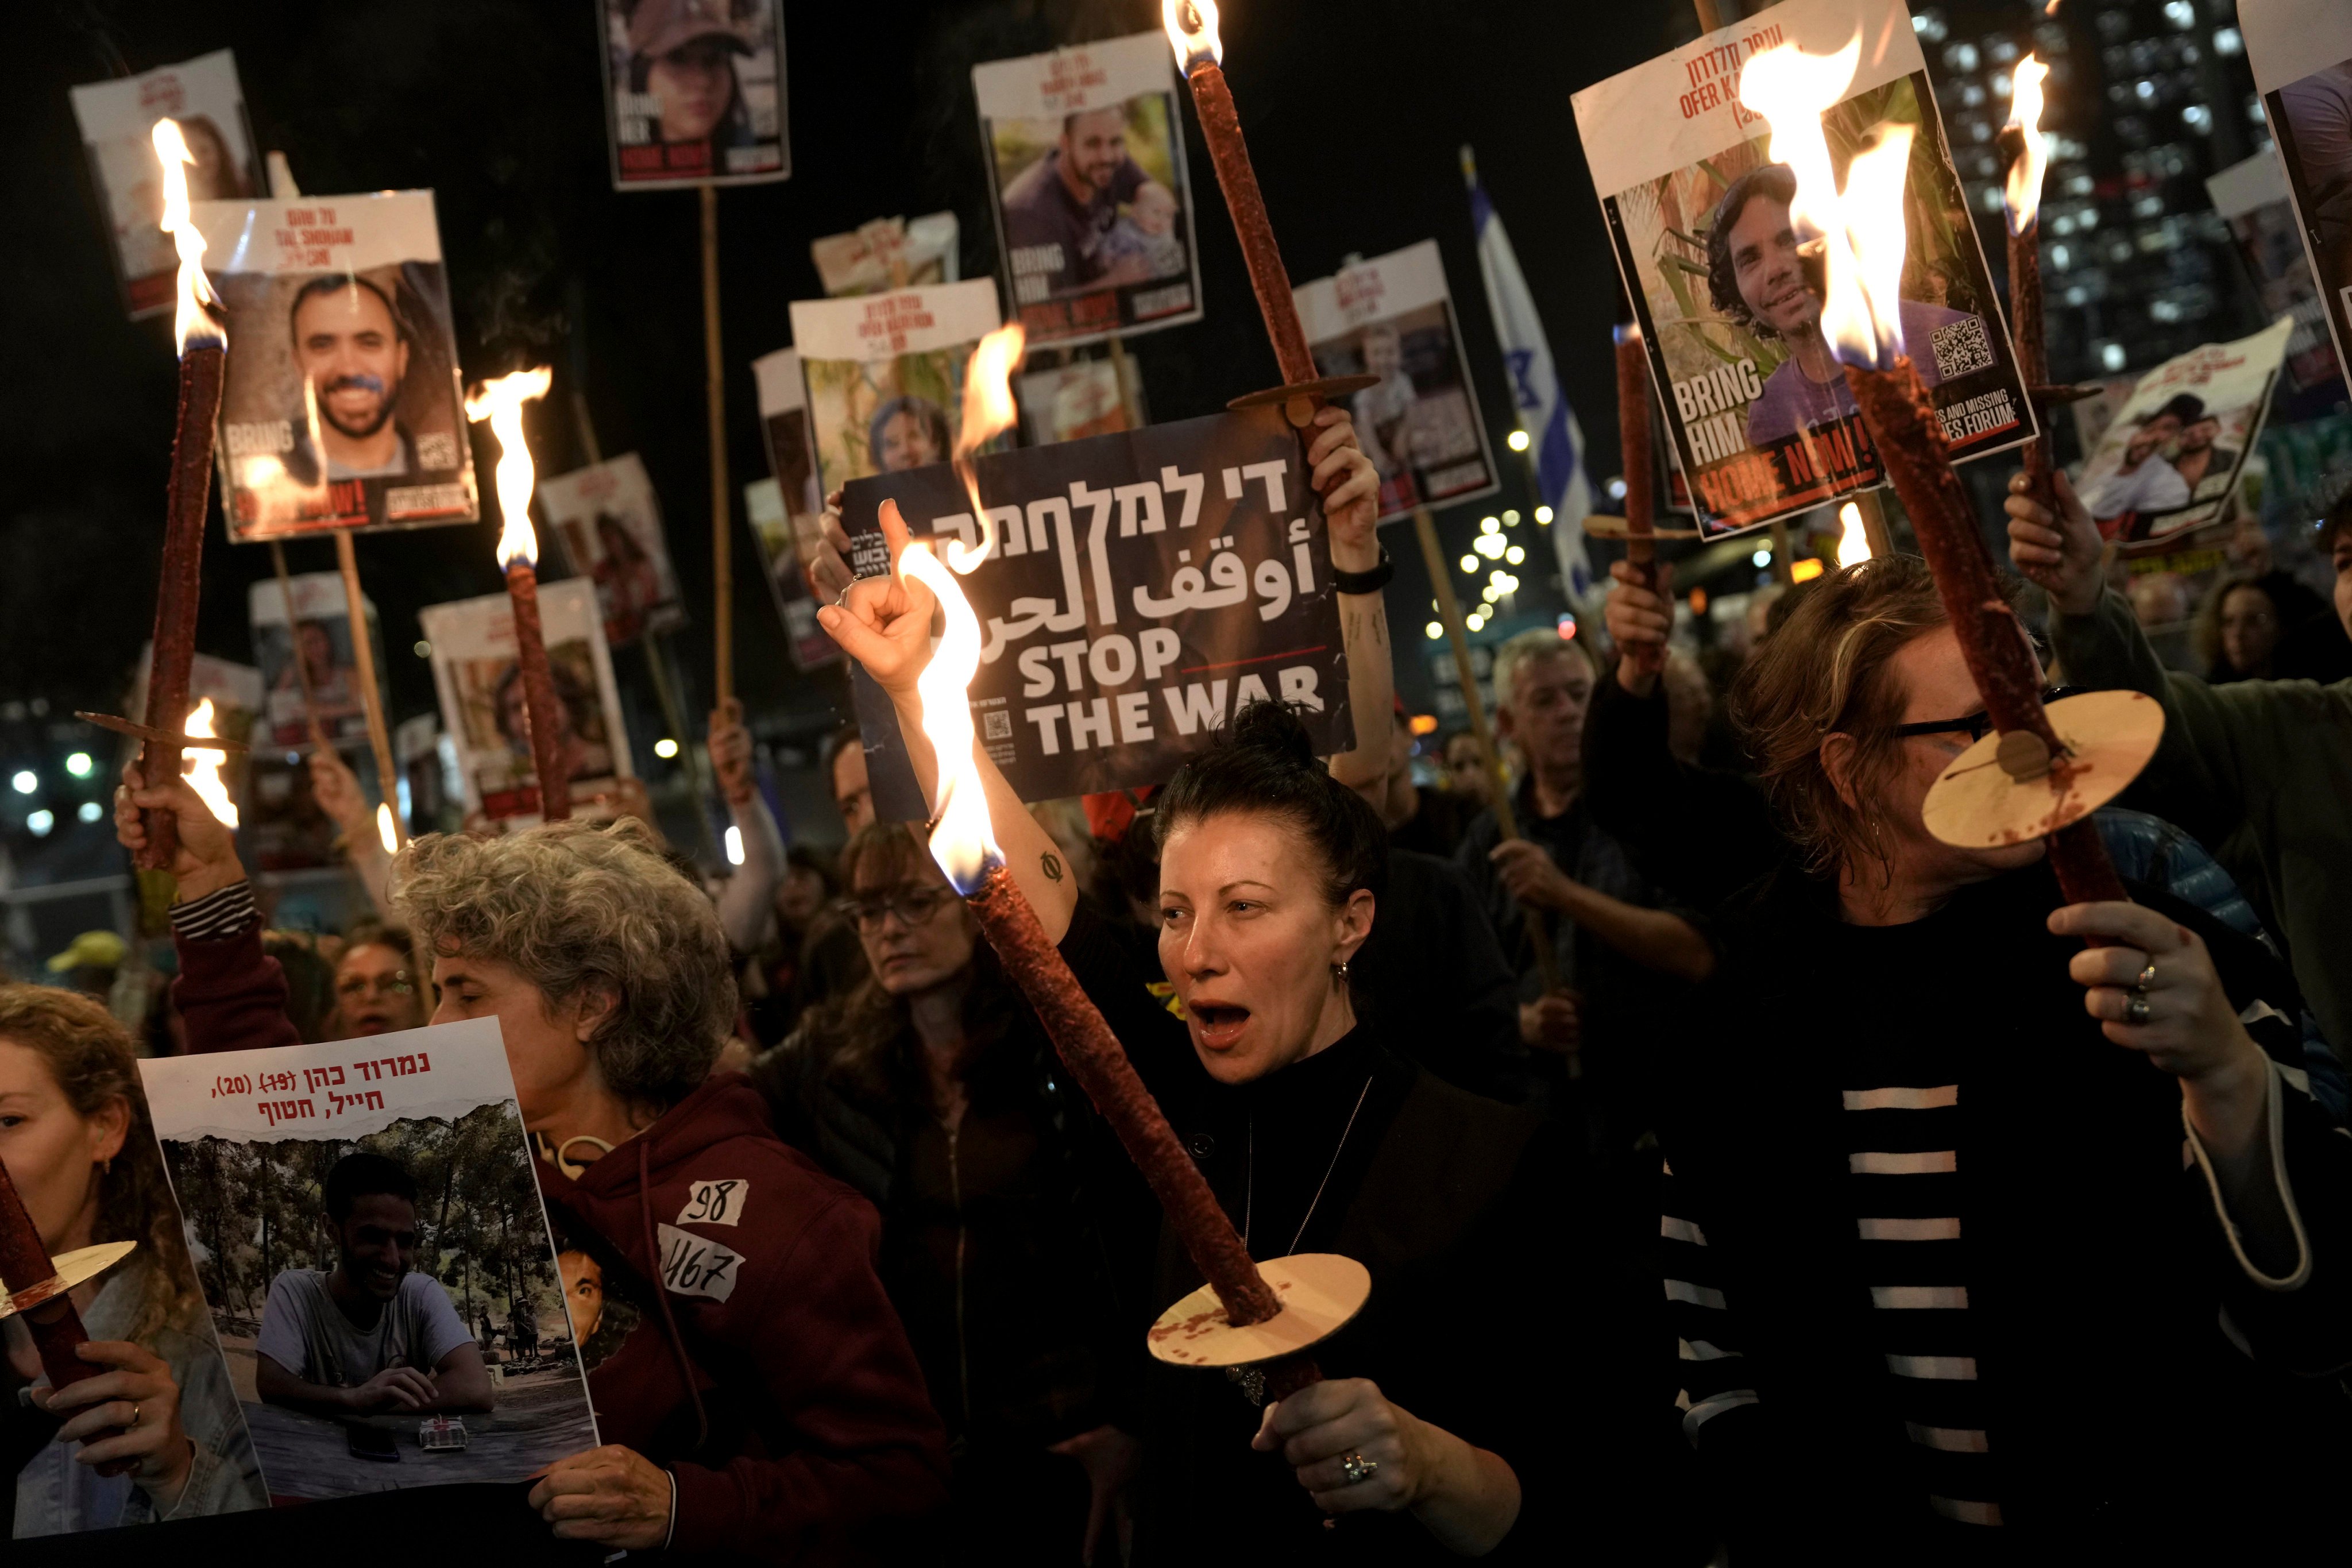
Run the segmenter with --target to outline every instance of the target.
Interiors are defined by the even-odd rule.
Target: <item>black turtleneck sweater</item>
[[[1219,1085],[1200,1066],[1182,1025],[1149,998],[1117,947],[1082,918],[1062,951],[1130,1053],[1256,1258],[1328,1250],[1363,1262],[1374,1283],[1366,1310],[1314,1353],[1327,1378],[1370,1378],[1394,1405],[1506,1459],[1520,1478],[1524,1500],[1517,1524],[1492,1561],[1507,1563],[1604,1546],[1613,1563],[1675,1561],[1676,1530],[1661,1521],[1681,1448],[1672,1405],[1672,1341],[1654,1284],[1601,1245],[1565,1140],[1534,1115],[1470,1095],[1422,1070],[1364,1025],[1318,1054],[1244,1085]],[[1331,1530],[1282,1458],[1249,1447],[1262,1415],[1223,1373],[1151,1363],[1137,1563],[1248,1560],[1406,1564],[1453,1561],[1410,1515],[1354,1514]],[[1155,1300],[1164,1307],[1202,1283],[1177,1239],[1163,1227]]]

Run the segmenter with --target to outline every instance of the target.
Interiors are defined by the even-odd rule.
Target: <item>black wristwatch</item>
[[[1343,595],[1369,595],[1378,593],[1391,582],[1394,575],[1394,564],[1384,545],[1379,545],[1379,560],[1372,569],[1360,573],[1351,573],[1334,567],[1332,574],[1337,592]]]

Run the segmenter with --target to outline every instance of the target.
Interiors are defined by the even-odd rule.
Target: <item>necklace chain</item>
[[[1366,1099],[1374,1075],[1369,1074],[1331,1158],[1290,1245],[1284,1256],[1295,1254],[1333,1173]],[[1247,1124],[1245,1199],[1243,1241],[1246,1249],[1250,1238],[1254,1215],[1255,1155],[1255,1118],[1253,1113]]]

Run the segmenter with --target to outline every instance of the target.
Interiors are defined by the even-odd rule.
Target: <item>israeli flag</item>
[[[1582,524],[1593,508],[1581,428],[1560,387],[1538,315],[1503,224],[1477,177],[1472,150],[1464,145],[1460,156],[1471,202],[1481,274],[1505,362],[1520,427],[1529,432],[1535,446],[1538,495],[1554,513],[1549,530],[1570,601],[1580,610],[1594,583]]]

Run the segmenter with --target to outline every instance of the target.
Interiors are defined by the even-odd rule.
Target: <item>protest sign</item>
[[[795,668],[805,672],[839,661],[841,652],[815,618],[818,605],[798,563],[793,538],[803,522],[789,513],[782,487],[772,479],[758,480],[744,487],[746,510],[762,557],[763,565]],[[805,524],[814,531],[814,516]]]
[[[1738,100],[1738,75],[1753,56],[1787,42],[1830,56],[1861,35],[1860,63],[1844,99],[1822,117],[1838,177],[1868,132],[1884,121],[1914,128],[1905,200],[1907,237],[1899,315],[1906,350],[1928,389],[1956,460],[1979,457],[2033,437],[2036,428],[1911,22],[1900,0],[1789,0],[1573,95],[1577,123],[1624,280],[1644,334],[1667,434],[1696,493],[1701,531],[1712,536],[1745,530],[1885,481],[1880,460],[1821,328],[1822,300],[1806,278],[1788,215],[1794,176],[1769,158],[1769,125]]]
[[[1010,297],[1033,346],[1074,343],[1197,321],[1202,315],[1192,195],[1186,169],[1173,58],[1164,35],[1156,31],[975,66],[972,74],[998,236]]]
[[[1140,391],[1129,360],[1124,397],[1118,361],[1104,359],[1078,361],[1046,369],[1026,372],[1018,378],[1018,399],[1034,442],[1043,446],[1139,428],[1145,421],[1129,418],[1129,403],[1140,407]]]
[[[974,467],[995,549],[961,584],[982,626],[984,647],[970,696],[979,741],[1023,799],[1034,801],[1161,783],[1240,707],[1265,699],[1300,702],[1320,753],[1351,750],[1356,738],[1325,524],[1298,437],[1276,408],[1260,408],[983,458]],[[843,518],[861,576],[887,569],[877,512],[883,498],[896,499],[913,535],[982,540],[970,497],[948,465],[856,480],[844,491]],[[921,818],[890,704],[858,670],[853,679],[878,812]]]
[[[2075,488],[2104,536],[2120,542],[2127,552],[2173,547],[2188,533],[2224,520],[2241,472],[2259,434],[2287,343],[2296,326],[2293,316],[2284,316],[2263,331],[2232,342],[2205,345],[2172,359],[2142,377],[2085,459]]]
[[[2321,390],[2329,405],[2341,399],[2343,375],[2327,327],[2327,311],[2301,243],[2300,229],[2291,201],[2284,170],[2274,146],[2215,174],[2205,182],[2217,213],[2231,226],[2266,316],[2291,315],[2296,322],[2287,346],[2284,368],[2284,389],[2296,394]]]
[[[979,339],[1000,324],[994,281],[978,280],[835,300],[793,301],[789,311],[804,386],[804,403],[820,495],[828,494],[854,479],[947,461],[961,420],[963,371]]]
[[[810,435],[805,388],[797,352],[788,348],[762,357],[753,364],[762,432],[771,461],[772,494],[757,484],[746,488],[747,507],[763,569],[797,668],[806,671],[828,666],[841,658],[840,651],[814,623],[817,606],[807,573],[816,558],[822,507]]]
[[[261,188],[261,174],[232,52],[223,49],[134,76],[72,88],[69,94],[100,206],[109,229],[109,249],[131,319],[169,312],[174,308],[178,261],[173,240],[159,227],[163,198],[162,174],[152,137],[156,120],[175,119],[194,162],[184,172],[191,201],[243,199]]]
[[[540,480],[537,489],[544,515],[559,534],[573,570],[588,576],[594,584],[609,647],[627,647],[646,633],[669,631],[684,624],[685,616],[666,542],[657,499],[639,456],[629,453],[569,473]]]
[[[1332,278],[1310,281],[1293,291],[1319,375],[1372,374],[1379,384],[1355,393],[1349,402],[1356,430],[1381,479],[1381,520],[1406,517],[1414,507],[1471,500],[1498,489],[1496,467],[1477,407],[1436,241],[1431,240],[1347,267]]]
[[[811,253],[827,298],[842,298],[957,281],[960,268],[960,224],[954,212],[929,214],[912,220],[896,216],[875,219],[850,232],[823,237],[811,242]]]
[[[2336,0],[2242,0],[2238,19],[2256,89],[2261,95],[2291,201],[2298,216],[2301,242],[2326,314],[2339,366],[2352,366],[2352,11]]]
[[[520,1481],[553,1460],[596,1446],[595,1426],[498,1022],[487,1018],[336,1042],[142,1060],[141,1071],[173,1188],[202,1255],[198,1271],[271,1497],[317,1500],[414,1486]],[[379,1332],[355,1331],[337,1304],[337,1283],[383,1302]],[[417,1410],[393,1393],[390,1369],[405,1368],[447,1407]]]
[[[268,744],[280,750],[308,750],[311,740],[304,702],[304,676],[308,676],[310,702],[331,742],[367,743],[365,711],[343,580],[337,572],[290,575],[294,624],[289,625],[286,592],[274,575],[257,579],[248,586],[248,610],[256,659],[264,690]],[[379,669],[383,659],[373,605],[362,598]]]
[[[363,531],[474,521],[478,517],[476,481],[463,413],[447,282],[430,190],[251,203],[195,204],[193,216],[206,241],[205,268],[222,301],[234,350],[226,367],[217,442],[224,506],[232,540],[240,543],[340,528]]]
[[[525,696],[517,658],[511,601],[504,593],[420,609],[419,620],[429,644],[444,725],[456,741],[466,811],[495,822],[526,826],[538,820],[539,805]],[[539,586],[539,602],[549,663],[560,705],[561,742],[576,816],[610,816],[619,780],[635,777],[593,585],[576,578]]]
[[[598,0],[612,175],[616,191],[765,183],[788,178],[790,165],[781,0]]]

